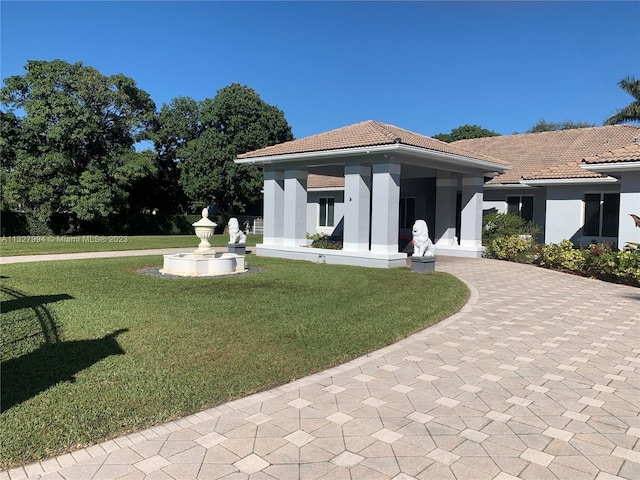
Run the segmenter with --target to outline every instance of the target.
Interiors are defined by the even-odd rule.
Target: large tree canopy
[[[634,102],[627,106],[619,110],[613,115],[605,121],[604,125],[612,125],[629,122],[640,122],[640,79],[636,79],[632,76],[628,76],[618,82],[618,85],[626,92],[634,98]]]
[[[433,138],[449,143],[460,140],[496,136],[500,136],[499,133],[483,128],[477,125],[471,125],[468,124],[452,129],[450,133],[442,133],[434,135]]]
[[[540,119],[537,123],[530,128],[526,133],[536,133],[549,131],[564,130],[568,130],[573,129],[594,127],[596,124],[585,122],[576,122],[569,120],[561,122],[548,122],[544,119]]]
[[[260,198],[262,185],[262,172],[253,166],[235,164],[233,160],[238,154],[293,139],[292,132],[281,110],[264,102],[253,89],[239,84],[232,84],[218,91],[214,98],[197,102],[189,98],[177,98],[161,109],[153,136],[158,154],[170,161],[177,161],[180,172],[180,183],[193,208],[215,204],[224,218],[243,212],[246,207]]]
[[[6,78],[0,93],[1,103],[8,111],[2,115],[11,121],[11,126],[2,129],[2,141],[17,145],[8,154],[2,153],[3,183],[3,201],[22,208],[40,225],[46,226],[55,212],[65,213],[79,220],[96,220],[103,219],[126,208],[129,188],[134,181],[147,175],[154,167],[148,154],[140,154],[135,151],[134,144],[144,138],[146,129],[154,119],[155,105],[147,93],[137,87],[133,80],[121,74],[106,76],[80,62],[73,64],[60,60],[48,61],[28,61],[25,75]],[[14,143],[16,134],[19,141]]]

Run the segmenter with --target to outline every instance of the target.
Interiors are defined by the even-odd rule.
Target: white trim
[[[615,172],[632,171],[640,171],[640,160],[635,162],[607,163],[587,164],[581,165],[582,169],[595,172],[607,172],[611,171]]]
[[[528,185],[523,183],[507,184],[488,184],[484,183],[484,189],[539,189],[540,187]]]
[[[590,184],[612,184],[619,183],[619,180],[613,177],[608,176],[601,178],[577,178],[555,179],[520,180],[520,183],[528,186],[532,185],[536,186],[555,185],[567,185]]]
[[[478,168],[488,171],[501,171],[511,170],[510,166],[463,156],[455,154],[451,154],[425,148],[410,146],[402,144],[391,144],[378,146],[349,148],[288,154],[264,156],[241,159],[236,158],[234,162],[238,164],[268,165],[279,163],[286,163],[294,161],[304,161],[321,159],[349,157],[353,156],[386,153],[405,153],[421,156],[419,157],[435,158],[439,160],[447,160],[454,164]]]

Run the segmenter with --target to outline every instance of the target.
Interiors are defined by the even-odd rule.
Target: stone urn
[[[208,219],[208,209],[204,208],[202,211],[202,218],[196,222],[192,224],[195,228],[195,234],[200,240],[198,248],[193,252],[198,255],[215,254],[215,250],[210,246],[209,239],[213,234],[217,224]]]

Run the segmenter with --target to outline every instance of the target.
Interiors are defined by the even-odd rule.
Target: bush
[[[485,256],[492,258],[497,258],[520,262],[531,263],[535,257],[535,253],[534,248],[535,244],[533,240],[540,230],[538,226],[521,218],[520,216],[513,214],[493,213],[483,217],[482,243],[485,247]]]
[[[320,233],[309,237],[314,238],[310,246],[311,247],[316,248],[331,249],[338,250],[342,249],[343,240],[341,235],[328,235]]]
[[[581,249],[576,249],[570,240],[564,240],[559,244],[553,244],[542,246],[540,252],[539,264],[544,267],[553,269],[568,270],[576,272],[582,272],[585,264],[585,258]]]
[[[628,284],[634,286],[640,286],[640,249],[626,246],[622,251],[615,251],[610,244],[604,243],[591,244],[588,248],[577,248],[568,240],[564,240],[559,244],[552,244],[541,247],[540,251],[539,264],[543,267],[568,271],[585,276],[611,282]]]
[[[513,235],[506,237],[498,237],[492,240],[488,248],[491,252],[493,258],[521,263],[533,263],[537,258],[534,248],[535,244],[532,237],[528,235]]]

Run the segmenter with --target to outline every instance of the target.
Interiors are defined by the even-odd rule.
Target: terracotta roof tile
[[[463,147],[444,142],[391,125],[371,120],[296,140],[290,141],[238,155],[239,159],[257,158],[261,157],[314,152],[319,151],[336,150],[384,145],[401,144],[490,162],[507,165],[504,161],[490,156],[481,152],[475,152]]]
[[[581,169],[579,165],[585,157],[598,155],[627,146],[632,143],[634,138],[640,136],[640,126],[630,125],[607,126],[546,132],[482,138],[458,141],[452,144],[467,149],[507,161],[513,168],[490,180],[490,184],[517,183],[522,179],[564,178],[596,178],[604,176]]]
[[[577,178],[601,178],[602,175],[582,169],[580,163],[573,161],[561,164],[555,165],[539,171],[524,175],[522,180],[562,179]]]
[[[590,156],[583,159],[583,163],[590,164],[601,163],[635,162],[640,161],[640,143],[635,143],[619,148],[613,149],[603,153]]]

